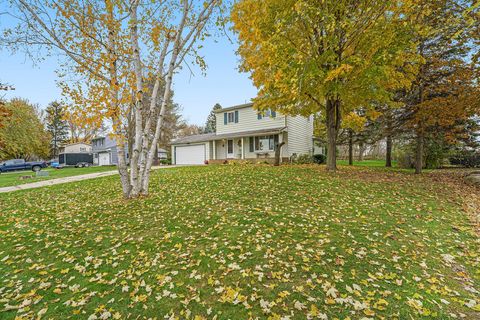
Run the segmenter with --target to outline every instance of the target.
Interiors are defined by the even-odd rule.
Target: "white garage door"
[[[200,145],[178,146],[175,148],[176,164],[180,165],[193,164],[204,164],[205,158],[205,144]]]
[[[99,153],[99,165],[101,166],[106,165],[110,165],[110,154],[108,153]]]

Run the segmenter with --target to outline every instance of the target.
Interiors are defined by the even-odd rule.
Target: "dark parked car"
[[[47,166],[46,162],[42,161],[30,162],[26,162],[25,160],[21,159],[16,159],[12,160],[8,160],[0,163],[0,173],[11,171],[24,170],[31,170],[37,172],[41,170],[42,168],[46,168]]]

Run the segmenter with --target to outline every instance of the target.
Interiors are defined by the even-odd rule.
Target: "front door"
[[[234,158],[234,145],[233,140],[227,140],[227,158]]]

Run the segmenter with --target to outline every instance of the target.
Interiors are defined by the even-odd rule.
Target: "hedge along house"
[[[177,139],[172,142],[172,163],[178,165],[203,164],[207,161],[211,163],[222,163],[226,160],[248,160],[253,162],[274,161],[276,147],[283,142],[280,152],[281,161],[288,161],[292,156],[313,153],[313,117],[291,116],[286,116],[272,110],[268,110],[262,113],[253,109],[253,104],[250,103],[216,110],[216,132],[212,133],[189,136]]]

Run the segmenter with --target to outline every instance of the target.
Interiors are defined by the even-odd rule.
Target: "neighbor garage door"
[[[102,166],[106,165],[110,165],[110,154],[108,153],[99,153],[99,165]]]
[[[176,164],[180,165],[191,164],[204,164],[205,158],[205,144],[199,145],[177,146],[175,148],[175,154]]]

